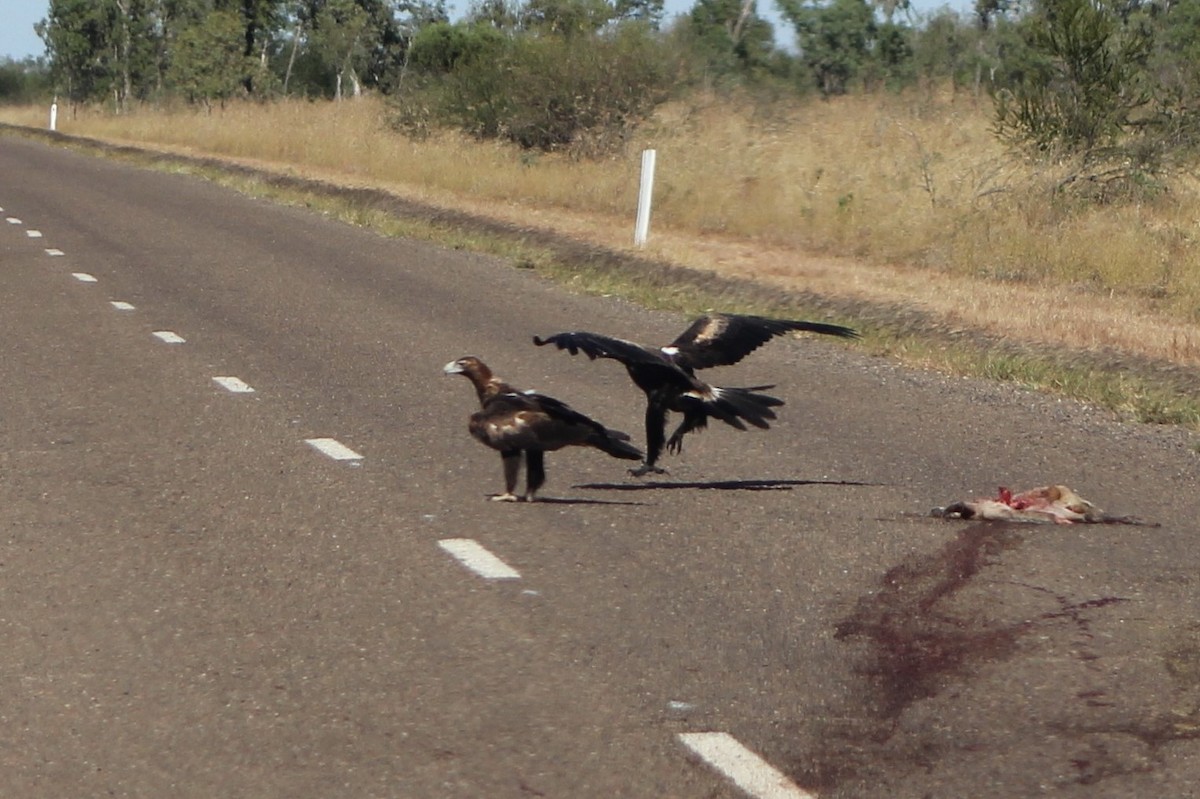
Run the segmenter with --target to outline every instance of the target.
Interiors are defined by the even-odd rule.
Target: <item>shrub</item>
[[[669,96],[673,75],[670,55],[657,43],[650,28],[640,23],[622,23],[598,34],[565,36],[541,32],[505,36],[486,26],[439,26],[418,36],[409,58],[413,73],[399,94],[401,126],[413,133],[435,126],[454,127],[479,138],[495,138],[513,142],[524,148],[544,151],[563,150],[579,156],[597,156],[619,148],[633,127]]]

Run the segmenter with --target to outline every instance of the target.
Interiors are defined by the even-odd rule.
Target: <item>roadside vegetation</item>
[[[578,240],[788,292],[917,311],[931,321],[919,329],[870,315],[869,347],[940,369],[995,377],[1062,392],[1149,421],[1200,427],[1200,184],[1195,177],[1200,127],[1200,1],[1118,3],[1088,0],[978,1],[973,14],[912,15],[903,4],[857,0],[779,1],[787,31],[773,31],[751,2],[699,0],[689,14],[666,21],[656,0],[486,0],[452,23],[442,4],[339,0],[162,3],[131,0],[97,19],[94,4],[53,0],[40,31],[48,58],[0,65],[0,120],[44,129],[50,97],[58,96],[60,132],[227,160],[347,186],[370,186],[428,205],[462,209],[519,226],[550,227]],[[591,291],[650,294],[635,277],[604,275],[520,244],[407,223],[403,231],[496,252]],[[650,244],[635,254],[631,245],[641,149],[659,151]],[[292,198],[376,227],[391,225],[377,213],[292,191]],[[698,284],[639,300],[689,310],[715,301]],[[990,347],[996,340],[1031,345],[1025,352]],[[278,191],[261,182],[243,190]]]

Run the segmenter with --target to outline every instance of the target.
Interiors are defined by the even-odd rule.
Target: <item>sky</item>
[[[0,58],[7,56],[16,60],[21,60],[28,56],[37,56],[44,55],[44,45],[33,29],[33,25],[47,16],[48,0],[0,0]]]
[[[33,30],[33,25],[47,16],[49,0],[0,0],[0,60],[6,56],[15,60],[21,60],[29,56],[44,56],[44,44]],[[918,13],[928,13],[946,5],[962,12],[972,6],[971,0],[912,0],[913,6]],[[667,18],[686,12],[694,4],[694,0],[665,0]],[[771,0],[758,0],[760,13],[779,28],[779,19]],[[459,4],[452,2],[451,7]]]

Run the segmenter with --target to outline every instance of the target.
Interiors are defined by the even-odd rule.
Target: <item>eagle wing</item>
[[[582,352],[592,359],[603,358],[613,359],[625,365],[630,374],[638,384],[672,386],[680,390],[691,390],[703,386],[695,378],[675,364],[665,353],[633,342],[592,333],[578,331],[554,334],[544,339],[534,336],[534,343],[539,346],[552,344],[575,355]]]
[[[642,460],[644,452],[631,444],[629,434],[609,428],[598,421],[576,410],[558,399],[545,395],[527,392],[526,396],[530,397],[537,403],[547,421],[539,427],[538,432],[546,451],[572,445],[584,445],[594,447],[614,457],[632,460]]]
[[[858,333],[850,328],[837,325],[797,320],[777,319],[759,316],[728,314],[708,314],[697,319],[669,346],[676,351],[675,360],[681,367],[692,370],[735,364],[774,337],[791,331],[803,331],[848,338],[858,338]]]
[[[655,351],[636,343],[589,332],[577,331],[560,333],[549,336],[544,339],[534,335],[534,343],[539,346],[552,344],[575,355],[582,352],[592,359],[603,358],[614,359],[626,365],[656,365],[664,363],[664,358]]]
[[[605,441],[627,441],[629,436],[618,431],[610,430],[599,422],[574,409],[565,402],[549,396],[532,392],[508,392],[489,399],[482,410],[472,417],[471,430],[473,435],[487,445],[503,451],[518,449],[552,451],[566,446]]]
[[[573,408],[565,402],[550,396],[533,392],[526,392],[523,396],[535,405],[539,411],[545,415],[547,419],[557,424],[586,427],[601,433],[606,431],[604,425]]]

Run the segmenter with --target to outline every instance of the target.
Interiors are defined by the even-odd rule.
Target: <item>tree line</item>
[[[370,89],[395,100],[398,127],[412,136],[449,125],[483,138],[502,138],[536,150],[571,148],[582,155],[612,151],[660,102],[699,86],[745,90],[773,97],[898,90],[918,84],[947,84],[994,99],[997,135],[1031,154],[1049,158],[1073,155],[1093,164],[1117,165],[1115,175],[1153,174],[1189,161],[1195,150],[1200,92],[1200,0],[977,0],[971,13],[939,12],[917,16],[905,0],[776,0],[782,31],[761,15],[755,0],[697,0],[687,13],[667,21],[661,0],[476,0],[461,20],[451,22],[444,0],[50,0],[48,14],[35,28],[46,46],[45,58],[0,63],[0,102],[52,94],[69,103],[105,103],[118,113],[135,104],[193,103],[209,107],[239,98],[297,97],[343,99]]]

